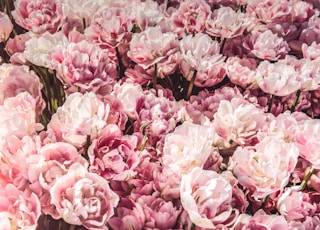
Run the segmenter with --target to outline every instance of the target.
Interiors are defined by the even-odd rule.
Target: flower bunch
[[[278,1],[262,0],[197,0],[119,0],[76,1],[72,0],[2,0],[0,5],[0,225],[2,229],[211,229],[317,229],[320,224],[320,35],[320,6],[317,1],[283,0]]]

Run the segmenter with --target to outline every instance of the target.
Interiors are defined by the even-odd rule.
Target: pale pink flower
[[[243,57],[244,58],[240,58],[236,56],[232,57],[229,57],[227,61],[226,62],[226,72],[228,77],[233,84],[240,86],[243,88],[247,88],[249,89],[258,87],[256,85],[256,71],[257,63],[256,59]]]
[[[131,16],[133,19],[134,24],[138,27],[138,31],[143,31],[147,29],[149,27],[153,27],[159,25],[164,19],[164,15],[157,2],[152,0],[141,1],[137,1],[133,0],[135,1],[124,1],[123,0],[124,4],[122,8],[126,7],[130,9],[131,11]]]
[[[320,138],[319,134],[320,130],[320,120],[318,119],[310,119],[301,124],[301,127],[300,132],[297,133],[296,139],[296,143],[298,147],[300,152],[300,156],[308,161],[312,164],[314,168],[319,169],[320,169],[320,161],[319,157],[320,153]]]
[[[174,229],[175,226],[177,222],[177,219],[181,211],[181,208],[176,206],[173,201],[166,201],[161,198],[150,195],[148,196],[141,196],[135,201],[139,204],[140,204],[143,209],[146,218],[144,227],[148,229]]]
[[[303,220],[308,216],[313,216],[315,213],[317,208],[316,205],[312,204],[310,199],[309,194],[301,191],[295,191],[297,190],[291,188],[287,188],[280,196],[277,202],[277,209],[281,215],[285,217],[287,221],[292,221]]]
[[[283,189],[289,183],[289,178],[297,163],[299,152],[298,148],[296,147],[294,143],[288,143],[276,139],[266,138],[255,146],[238,147],[235,151],[232,157],[232,162],[233,172],[242,186],[246,187],[253,192],[252,196],[256,199],[261,199],[267,196]]]
[[[123,135],[121,131],[118,126],[111,124],[105,127],[101,132],[99,137],[91,144],[88,150],[88,154],[90,163],[89,171],[97,174],[109,181],[114,180],[124,181],[128,180],[136,174],[135,169],[139,163],[139,159],[138,155],[136,151],[138,138],[133,135]]]
[[[125,113],[132,119],[136,119],[138,114],[137,115],[136,109],[137,101],[140,97],[144,95],[143,90],[140,84],[125,83],[119,84],[119,83],[114,86],[114,89],[111,95],[113,95],[119,99],[122,104],[124,108]]]
[[[307,215],[306,220],[302,221],[290,221],[288,224],[288,230],[298,230],[296,229],[303,230],[307,230],[311,229],[318,230],[320,229],[320,218],[316,215],[312,216],[308,216]]]
[[[230,38],[238,36],[243,34],[244,31],[249,23],[249,21],[245,14],[238,11],[239,12],[234,11],[231,7],[226,7],[222,6],[219,8],[214,10],[211,16],[206,22],[206,33],[207,33],[212,36],[220,37],[225,38]]]
[[[253,229],[273,230],[280,229],[286,230],[288,229],[288,225],[286,220],[285,219],[282,215],[272,214],[274,215],[267,214],[261,209],[260,209],[252,216],[251,216],[247,214],[241,214],[238,218],[234,226],[233,227],[234,230]]]
[[[60,2],[64,18],[85,20],[89,25],[90,19],[90,18],[98,12],[103,10],[107,8],[109,4],[107,0],[85,1],[87,0],[59,0]],[[76,6],[78,7],[73,7]]]
[[[205,29],[205,24],[211,13],[210,5],[204,0],[194,1],[189,0],[180,2],[179,8],[174,10],[170,16],[170,18],[174,26],[173,31],[177,34],[180,39],[185,35],[203,32]]]
[[[51,188],[50,193],[53,205],[55,205],[57,210],[66,222],[75,225],[81,225],[90,229],[107,229],[106,224],[110,217],[114,215],[114,209],[117,205],[119,201],[119,197],[111,190],[108,183],[105,179],[94,173],[89,173],[86,168],[79,164],[75,164],[69,169],[67,174],[59,178]]]
[[[6,186],[1,187],[0,196],[1,205],[0,206],[0,216],[1,222],[4,222],[3,218],[7,219],[10,223],[10,229],[35,229],[37,225],[37,222],[41,214],[41,209],[39,199],[34,193],[27,189],[23,191],[19,190],[15,186],[11,184],[7,184]]]
[[[108,223],[112,229],[116,230],[129,229],[142,229],[144,226],[146,217],[144,213],[144,210],[141,205],[137,202],[133,201],[130,197],[121,199],[115,211],[115,215],[109,219]]]
[[[53,68],[49,58],[49,54],[55,47],[59,45],[63,45],[68,43],[67,37],[66,37],[60,32],[59,32],[52,34],[48,32],[46,32],[38,36],[33,37],[27,41],[26,41],[25,45],[25,49],[23,53],[23,54],[26,59],[26,60],[35,65],[40,66],[47,68]]]
[[[160,27],[156,26],[157,27],[149,27],[144,31],[140,33],[134,33],[130,42],[130,49],[127,54],[130,59],[145,69],[147,69],[158,63],[167,59],[171,55],[178,51],[178,41],[175,34],[171,32],[163,33]]]
[[[114,7],[103,10],[100,14],[95,16],[90,26],[85,29],[85,33],[88,40],[93,43],[98,45],[102,47],[117,47],[122,41],[124,39],[130,34],[133,27],[132,19],[130,17],[130,12],[129,8],[118,8]]]
[[[320,53],[320,44],[319,44],[316,42],[312,42],[312,44],[310,45],[305,44],[307,43],[302,44],[301,48],[304,59],[305,58],[312,60],[316,59],[320,56],[319,51]]]
[[[180,71],[188,81],[192,81],[191,80],[195,71],[197,71],[194,83],[196,86],[205,87],[209,87],[214,85],[220,82],[224,79],[225,75],[224,61],[225,57],[220,53],[220,47],[218,42],[213,40],[206,34],[200,33],[196,33],[198,34],[185,36],[180,42],[181,59],[180,66]]]
[[[9,55],[10,53],[10,62],[13,64],[19,64],[23,65],[25,64],[29,64],[25,57],[23,53],[25,49],[25,42],[32,38],[32,32],[26,32],[28,33],[20,34],[8,39],[6,45],[6,49],[8,53]]]
[[[248,1],[247,8],[247,14],[254,18],[256,18],[260,21],[264,23],[277,22],[281,22],[288,21],[291,15],[292,7],[290,3],[289,2],[291,1],[283,0],[278,1],[264,0],[250,0],[252,1]]]
[[[18,94],[18,95],[14,97],[10,97],[4,100],[3,105],[0,105],[0,139],[8,135],[15,135],[21,138],[24,136],[32,136],[36,134],[36,132],[42,130],[43,125],[37,122],[36,111],[35,113],[36,107],[36,102],[34,98],[27,92],[23,92]]]
[[[68,96],[65,102],[62,106],[58,108],[56,113],[53,115],[51,120],[48,125],[48,132],[53,133],[58,141],[64,141],[70,143],[79,148],[84,147],[88,136],[92,139],[95,139],[103,128],[107,124],[107,120],[110,108],[109,104],[105,104],[100,100],[97,97],[94,93],[90,92],[83,95],[79,93],[74,93]]]
[[[180,191],[180,197],[183,208],[187,211],[190,219],[196,226],[209,229],[220,228],[223,226],[227,227],[233,224],[239,213],[239,211],[233,208],[231,203],[232,199],[232,187],[229,181],[216,172],[202,169],[198,167],[194,167],[189,173],[182,176]]]
[[[57,75],[61,82],[71,88],[70,91],[73,92],[80,90],[84,92],[89,92],[89,91],[106,93],[111,91],[115,76],[116,76],[116,67],[115,63],[112,63],[105,52],[97,46],[86,41],[82,41],[78,43],[72,42],[64,46],[59,46],[50,53],[50,60],[53,67],[57,72]]]
[[[243,43],[243,47],[248,51],[251,56],[259,58],[259,59],[276,61],[276,60],[284,58],[288,53],[290,49],[287,42],[282,39],[284,38],[279,37],[275,34],[270,31],[271,30],[267,30],[263,32],[256,32],[249,35],[248,35]]]
[[[290,1],[292,8],[291,14],[292,20],[293,22],[298,23],[303,23],[307,21],[308,21],[309,18],[315,14],[315,9],[317,9],[312,6],[313,5],[305,1],[293,0],[295,1]]]
[[[249,143],[252,139],[256,137],[257,132],[261,129],[266,120],[266,117],[263,110],[258,108],[253,104],[249,102],[244,99],[238,98],[233,98],[231,101],[223,100],[220,103],[217,111],[214,115],[213,125],[214,139],[213,145],[220,148],[228,148],[232,147],[236,145],[245,145]]]
[[[163,155],[161,161],[163,163],[163,167],[165,167],[181,175],[189,172],[195,167],[203,167],[203,166],[209,157],[212,151],[212,132],[210,127],[206,126],[198,125],[187,122],[184,122],[181,126],[176,127],[174,131],[166,136],[164,142],[163,151]]]
[[[295,70],[294,66],[289,65],[284,61],[280,61],[273,63],[266,61],[262,61],[259,65],[257,69],[257,75],[256,79],[257,83],[261,90],[268,94],[272,94],[278,96],[285,96],[297,91],[300,88],[301,84],[299,80],[299,72]]]
[[[40,81],[38,76],[34,72],[30,70],[28,66],[19,66],[5,63],[0,66],[0,105],[2,105],[5,99],[16,96],[20,93],[27,92],[33,97],[36,102],[36,107],[35,109],[36,115],[37,120],[45,107],[45,102],[42,96],[41,90],[43,86]]]
[[[10,19],[6,13],[0,11],[0,43],[7,40],[9,37],[13,29],[13,25]]]
[[[46,0],[42,1],[36,0],[18,0],[14,2],[15,9],[12,13],[16,23],[22,27],[33,32],[34,33],[39,34],[43,33],[47,31],[51,33],[56,32],[61,24],[62,18],[61,3],[57,0]]]
[[[29,181],[28,172],[30,165],[39,159],[38,154],[40,146],[40,139],[37,137],[32,137],[26,136],[19,138],[13,135],[9,135],[4,137],[0,142],[0,168],[1,166],[0,175],[0,187],[4,186],[9,183],[14,185],[17,189],[22,190],[26,189],[29,185],[30,179]]]
[[[309,91],[316,90],[319,88],[320,84],[320,71],[319,67],[320,63],[320,55],[319,57],[313,60],[304,59],[300,59],[302,63],[302,64],[299,70],[300,74],[299,81],[301,84],[300,90],[303,91]]]

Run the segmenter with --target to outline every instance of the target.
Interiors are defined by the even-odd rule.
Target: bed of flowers
[[[294,229],[303,230],[320,229],[320,3],[316,0],[184,0],[116,0],[0,0],[0,225],[2,230],[31,229],[120,229]]]

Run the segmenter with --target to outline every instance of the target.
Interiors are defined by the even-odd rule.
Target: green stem
[[[299,98],[301,94],[301,92],[299,89],[296,93],[296,95],[293,103],[291,107],[291,112],[294,112],[295,110],[295,108],[298,102]]]
[[[220,49],[220,54],[224,53],[223,52],[226,41],[226,38],[223,38]]]
[[[154,70],[153,83],[153,87],[156,91],[157,79],[157,63],[155,63],[154,66]]]
[[[120,80],[123,76],[124,77],[125,74],[123,73],[125,73],[124,66],[122,62],[121,56],[119,51],[118,47],[115,47],[117,59],[118,60],[119,76]]]
[[[308,172],[306,176],[304,178],[301,184],[300,183],[300,188],[302,192],[305,188],[307,184],[307,183],[311,177],[314,172],[315,172],[315,168],[311,167]]]
[[[261,207],[261,209],[264,209],[269,198],[269,195],[266,195],[268,196],[264,197]]]
[[[268,107],[268,111],[266,112],[270,113],[271,111],[272,106],[274,99],[274,95],[272,94],[271,93],[269,102]]]
[[[197,74],[197,70],[194,70],[193,75],[188,87],[187,93],[185,99],[188,100],[189,100],[190,97],[193,89],[195,79]]]

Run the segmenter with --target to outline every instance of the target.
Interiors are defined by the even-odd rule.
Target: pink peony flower
[[[243,99],[239,98],[234,98],[230,101],[222,100],[219,105],[217,112],[214,114],[213,127],[215,135],[213,145],[220,148],[228,148],[232,147],[236,145],[247,145],[256,135],[266,121],[266,117],[263,110],[258,108],[253,104]]]
[[[2,12],[0,12],[0,43],[6,41],[9,37],[13,29],[13,25],[10,19],[6,13]]]
[[[320,44],[315,43],[317,42],[312,42],[312,43],[309,47],[306,43],[302,44],[301,48],[302,50],[303,57],[311,60],[318,59],[316,58],[320,57],[320,53],[319,55],[320,49]]]
[[[256,32],[249,35],[248,35],[243,43],[243,47],[248,51],[251,56],[259,58],[259,59],[275,61],[284,58],[286,54],[287,55],[290,49],[286,41],[276,35],[269,30],[264,31],[266,32]]]
[[[287,64],[283,61],[279,61],[274,63],[270,63],[269,61],[262,61],[259,65],[257,69],[257,75],[256,79],[257,83],[261,90],[268,94],[272,94],[278,96],[285,96],[297,91],[300,88],[301,84],[299,80],[299,72],[295,70],[293,66]]]
[[[118,126],[110,124],[112,125],[108,125],[102,130],[98,139],[94,140],[92,144],[88,149],[88,153],[90,164],[89,171],[97,174],[109,181],[114,180],[124,181],[128,180],[136,174],[134,170],[139,163],[139,159],[137,154],[135,150],[137,147],[137,137],[133,135],[122,135],[122,133]]]
[[[225,77],[224,58],[220,53],[220,48],[218,42],[211,39],[208,35],[200,33],[196,33],[198,34],[185,36],[180,42],[181,59],[180,66],[180,70],[184,77],[189,81],[191,81],[194,71],[198,71],[196,73],[194,84],[200,87],[210,87],[222,81]]]
[[[164,15],[159,5],[156,1],[151,0],[147,0],[145,1],[123,1],[123,5],[122,7],[120,3],[120,7],[124,8],[125,7],[129,8],[131,12],[131,16],[133,19],[134,23],[137,27],[137,30],[143,31],[147,29],[149,27],[153,27],[159,25],[164,19]]]
[[[5,222],[10,226],[8,229],[35,229],[37,225],[37,222],[41,214],[41,209],[39,199],[36,195],[29,190],[28,189],[23,191],[19,190],[15,186],[11,184],[7,184],[7,185],[1,188],[0,195],[0,203],[1,201],[0,210],[0,220],[1,224]],[[5,226],[1,226],[1,228],[6,229]]]
[[[57,141],[63,141],[71,144],[79,148],[84,147],[87,140],[87,136],[90,136],[91,139],[95,139],[99,134],[102,129],[106,126],[110,107],[108,104],[104,104],[101,100],[100,101],[94,93],[90,92],[83,95],[79,93],[74,93],[68,96],[65,102],[62,106],[58,108],[56,113],[53,115],[51,120],[48,125],[48,133],[52,133],[56,137]]]
[[[304,59],[300,59],[302,63],[301,67],[300,68],[300,75],[299,80],[301,84],[300,90],[303,91],[309,91],[316,90],[319,88],[320,84],[320,71],[318,67],[319,67],[320,63],[320,57],[313,60]]]
[[[160,62],[164,61],[172,55],[178,51],[178,41],[175,34],[171,32],[163,33],[158,25],[157,27],[149,27],[144,31],[140,33],[134,33],[130,42],[130,49],[127,54],[130,59],[145,69],[147,69]]]
[[[308,161],[312,164],[314,168],[319,169],[320,169],[319,148],[320,150],[320,138],[319,134],[320,130],[320,120],[318,119],[310,119],[301,124],[300,132],[297,133],[296,139],[296,143],[299,149],[300,155],[300,156]]]
[[[10,97],[4,100],[2,105],[0,105],[0,141],[4,137],[10,135],[15,135],[20,138],[24,136],[32,136],[36,134],[36,132],[42,130],[43,128],[42,124],[37,123],[37,119],[35,110],[36,108],[36,102],[34,98],[27,92],[22,92],[24,93],[20,93],[14,97]]]
[[[283,216],[274,214],[272,215],[267,214],[261,209],[254,214],[254,216],[250,216],[247,214],[241,214],[238,218],[234,226],[233,227],[234,230],[251,229],[275,230],[278,229],[288,229],[288,225],[287,222]]]
[[[277,1],[277,2],[269,0],[250,0],[252,1],[248,1],[247,8],[247,14],[251,16],[252,17],[256,18],[263,23],[277,22],[281,22],[288,21],[291,15],[292,7],[289,1],[283,0]]]
[[[256,199],[261,199],[267,196],[283,189],[289,183],[289,178],[297,163],[299,152],[294,143],[287,143],[277,139],[265,138],[255,146],[238,147],[235,151],[232,157],[232,162],[233,172],[242,186],[246,187],[253,192],[252,196]]]
[[[104,95],[110,92],[114,83],[114,79],[116,75],[116,65],[112,63],[105,52],[97,46],[91,44],[86,41],[82,41],[78,43],[72,42],[64,46],[59,46],[50,53],[50,60],[52,65],[57,72],[59,78],[63,84],[70,88],[69,91],[73,92],[77,91],[88,92],[99,92]]]
[[[213,120],[214,115],[217,111],[219,107],[220,101],[225,100],[231,101],[233,97],[234,98],[244,98],[238,88],[235,87],[233,88],[227,86],[220,88],[213,91],[204,90],[199,92],[198,95],[191,95],[189,102],[186,106],[186,109],[188,114],[194,123],[199,124],[205,124],[209,117],[209,120]]]
[[[233,84],[240,86],[243,88],[247,88],[249,89],[258,87],[256,85],[256,71],[257,63],[256,59],[243,57],[244,58],[240,58],[235,56],[236,57],[229,57],[227,61],[226,62],[226,72],[228,77]]]
[[[42,1],[36,0],[18,0],[14,2],[15,8],[12,12],[15,22],[25,29],[30,30],[34,33],[39,34],[43,33],[47,31],[51,33],[56,32],[61,24],[62,18],[61,3],[57,0],[46,0]]]
[[[29,64],[25,57],[23,53],[25,49],[25,42],[32,38],[32,32],[28,32],[26,33],[17,35],[12,38],[10,38],[7,40],[6,47],[8,54],[10,54],[10,63],[20,65]]]
[[[116,84],[112,93],[115,96],[120,100],[124,108],[124,110],[128,116],[129,117],[136,120],[137,116],[136,107],[138,99],[143,96],[143,90],[140,84],[123,83],[121,84]]]
[[[112,229],[116,230],[129,229],[142,229],[144,226],[146,217],[144,213],[144,209],[142,207],[140,203],[133,201],[130,197],[128,198],[122,198],[119,203],[115,211],[115,215],[109,219],[108,223]]]
[[[279,213],[285,217],[287,221],[295,221],[302,220],[306,219],[306,217],[315,215],[316,209],[316,205],[312,204],[309,197],[308,193],[303,192],[301,191],[297,191],[293,189],[289,188],[288,188],[283,192],[285,193],[282,193],[277,202],[277,208],[279,212]]]
[[[174,26],[173,31],[177,34],[180,39],[185,35],[199,33],[205,31],[205,24],[208,18],[210,17],[211,13],[210,5],[206,1],[202,0],[196,1],[189,0],[180,2],[179,8],[172,12],[170,18]]]
[[[92,42],[102,47],[117,47],[122,41],[124,39],[130,34],[133,27],[132,19],[130,17],[130,12],[129,8],[123,8],[115,7],[106,9],[99,14],[95,16],[91,25],[85,29],[85,33],[87,38]]]
[[[2,138],[0,142],[0,168],[1,166],[0,175],[0,187],[3,187],[7,184],[11,184],[15,186],[18,190],[24,190],[29,187],[30,179],[29,181],[28,172],[31,163],[38,162],[38,155],[40,147],[40,140],[37,136],[33,137],[26,136],[19,138],[13,135],[9,135]]]
[[[225,7],[223,6],[219,8],[214,10],[210,18],[207,20],[206,25],[207,30],[206,31],[209,35],[219,37],[226,38],[230,38],[238,36],[243,34],[244,31],[249,23],[249,21],[245,14],[240,12],[241,11],[236,12],[230,7]]]
[[[196,226],[204,228],[211,229],[231,226],[235,220],[239,213],[238,210],[232,208],[231,202],[232,198],[232,187],[230,182],[214,171],[204,170],[198,167],[194,167],[188,174],[183,175],[181,181],[180,194],[182,206],[188,213],[190,219]]]
[[[41,89],[42,91],[43,86],[40,82],[39,77],[32,71],[30,71],[28,66],[19,66],[5,63],[0,66],[0,105],[3,105],[4,101],[8,98],[17,96],[20,93],[24,92],[28,92],[34,99],[36,103],[36,107],[35,109],[36,115],[36,119],[38,119],[42,112],[45,106],[45,102],[42,96]]]
[[[52,69],[53,67],[51,62],[49,58],[49,53],[57,46],[62,45],[62,46],[68,43],[67,37],[66,37],[60,32],[59,32],[52,34],[48,32],[46,32],[36,37],[33,37],[27,41],[26,41],[25,45],[25,49],[23,53],[23,54],[26,59],[26,60],[35,65],[44,67]]]
[[[66,222],[75,225],[82,225],[87,228],[92,229],[107,229],[106,224],[110,217],[114,215],[114,209],[117,205],[119,201],[119,197],[111,190],[107,181],[95,173],[89,173],[81,164],[75,164],[69,169],[67,174],[57,179],[56,183],[50,188],[50,193],[52,200],[52,204],[55,205],[57,210]]]
[[[174,131],[166,136],[164,142],[163,151],[163,155],[161,161],[163,163],[163,167],[167,168],[175,172],[180,175],[190,172],[194,167],[202,167],[210,155],[212,151],[212,132],[210,127],[206,126],[198,125],[187,122],[184,122],[181,126],[176,127]]]
[[[146,218],[144,227],[148,229],[173,229],[177,223],[177,219],[181,211],[181,208],[176,206],[172,201],[166,201],[163,199],[159,197],[155,197],[150,195],[151,196],[141,196],[135,201],[139,204],[140,204],[143,209]]]
[[[138,132],[139,131],[143,133],[143,135],[148,135],[152,143],[159,140],[163,137],[168,133],[174,130],[175,127],[180,118],[178,113],[180,108],[178,103],[169,96],[164,94],[164,90],[159,89],[157,92],[158,96],[156,96],[154,92],[150,91],[146,93],[142,96],[136,101],[136,112],[138,117],[134,124],[134,131]]]

